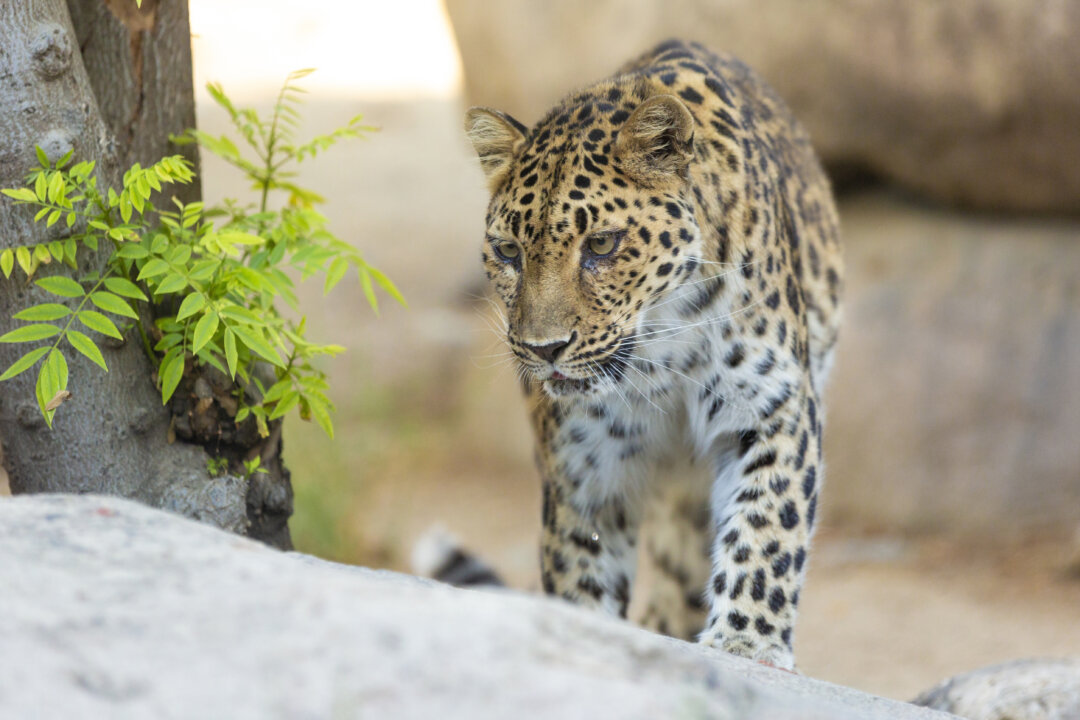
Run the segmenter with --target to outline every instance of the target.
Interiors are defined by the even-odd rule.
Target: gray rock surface
[[[1019,529],[1060,530],[1064,542],[1080,520],[1080,402],[1080,273],[1080,222],[955,213],[878,194],[852,198],[841,204],[847,278],[844,321],[827,398],[826,455],[828,466],[824,508],[830,521],[907,530],[948,530],[1000,539]]]
[[[950,679],[919,696],[914,702],[921,705],[955,713],[971,720],[1077,720],[1080,716],[1080,657],[1050,660],[1021,660],[980,669]]]
[[[831,169],[859,167],[944,202],[991,209],[1080,212],[1080,132],[1080,93],[1074,91],[1080,81],[1080,3],[1063,0],[911,0],[884,2],[769,0],[548,0],[445,0],[464,63],[467,101],[499,107],[529,125],[566,92],[607,75],[629,58],[669,36],[685,37],[740,56],[772,83],[809,129],[817,149]]]
[[[501,592],[463,591],[401,575],[337,565],[306,556],[280,553],[252,541],[111,496],[38,496],[0,499],[0,717],[25,718],[531,718],[829,718],[887,718],[928,720],[952,716],[775,670],[650,633],[553,600]]]

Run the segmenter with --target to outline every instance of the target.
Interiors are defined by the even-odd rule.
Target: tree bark
[[[125,340],[100,342],[110,372],[105,373],[69,347],[63,348],[69,365],[71,398],[56,412],[53,430],[48,430],[34,399],[35,370],[0,384],[0,434],[12,492],[95,492],[129,497],[256,537],[280,548],[291,548],[287,522],[293,504],[288,472],[281,462],[280,422],[265,439],[231,420],[228,392],[221,379],[192,366],[169,406],[163,408],[155,381],[155,366],[132,329]],[[182,154],[197,163],[194,146],[174,147],[167,138],[195,125],[187,0],[144,0],[141,10],[130,0],[9,0],[0,2],[0,187],[22,186],[24,173],[35,164],[35,146],[41,146],[53,162],[73,148],[76,160],[96,160],[100,185],[118,185],[123,172],[135,162],[148,166],[165,155]],[[64,237],[70,230],[33,223],[33,213],[0,199],[0,248],[41,243]],[[0,279],[0,335],[20,323],[9,316],[26,305],[59,299],[40,290],[16,271],[9,280]],[[79,273],[103,268],[109,249],[95,255],[79,248]],[[0,370],[31,349],[26,345],[0,344]],[[241,462],[260,455],[268,472],[244,479]],[[211,456],[229,459],[229,474],[213,478],[206,465]],[[200,198],[199,185],[177,186],[174,194],[187,203]],[[70,270],[55,263],[39,268],[38,277]],[[151,310],[147,310],[143,325],[150,328]],[[156,204],[170,203],[166,193]]]

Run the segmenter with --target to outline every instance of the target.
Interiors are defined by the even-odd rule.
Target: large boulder
[[[1072,533],[1080,519],[1080,370],[1080,223],[968,215],[929,208],[883,195],[869,195],[841,203],[847,268],[844,323],[827,400],[826,456],[828,465],[825,505],[830,521],[844,520],[874,528],[965,531],[1000,540],[1021,529]]]
[[[519,0],[445,0],[463,59],[468,102],[495,106],[530,124],[567,91],[607,75],[627,59],[666,37],[679,36],[739,55],[771,82],[805,123],[827,165],[837,173],[866,170],[941,201],[989,209],[1080,212],[1080,56],[1080,3],[1057,0],[903,0],[890,2],[771,0]]]
[[[401,575],[342,566],[288,553],[116,497],[39,495],[0,499],[0,717],[23,718],[421,718],[642,718],[693,717],[783,720],[796,718],[929,720],[952,716],[794,675],[650,633],[560,601],[505,592],[464,591]]]

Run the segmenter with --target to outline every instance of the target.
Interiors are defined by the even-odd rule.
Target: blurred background
[[[200,127],[227,133],[227,119],[201,87],[219,81],[237,102],[267,108],[288,71],[310,66],[307,130],[324,133],[359,112],[379,131],[304,166],[301,181],[325,195],[332,228],[396,281],[409,302],[408,310],[385,302],[376,318],[354,278],[323,299],[318,281],[303,293],[312,337],[349,348],[330,365],[337,440],[292,417],[286,421],[285,451],[297,495],[292,530],[297,549],[340,561],[407,570],[410,544],[428,526],[439,522],[489,559],[518,588],[536,590],[539,495],[523,406],[511,371],[491,355],[501,350],[484,297],[478,258],[486,196],[481,173],[460,131],[462,112],[472,103],[499,107],[529,125],[564,93],[607,75],[621,63],[670,35],[739,54],[773,83],[808,127],[838,187],[847,257],[846,323],[828,399],[828,487],[795,647],[803,673],[904,700],[948,675],[1007,658],[1080,653],[1080,126],[1080,3],[1064,0],[861,1],[857,0],[532,0],[332,0],[306,5],[273,0],[190,0]],[[204,199],[251,196],[233,169],[204,157]]]

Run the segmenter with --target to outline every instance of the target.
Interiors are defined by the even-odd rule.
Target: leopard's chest
[[[770,348],[767,338],[756,344],[743,325],[735,321],[740,311],[737,292],[714,294],[710,306],[688,316],[686,306],[700,289],[692,285],[645,313],[636,337],[634,355],[616,389],[602,397],[570,402],[563,407],[563,420],[549,450],[560,472],[565,473],[584,502],[598,502],[636,488],[644,490],[654,478],[670,474],[674,468],[695,469],[706,475],[714,474],[720,458],[742,431],[752,426],[760,413],[761,399],[769,396],[776,382],[762,377],[748,358],[767,355]],[[746,355],[740,362],[732,362],[734,347]]]

